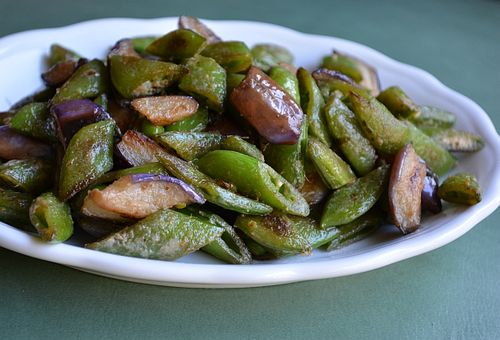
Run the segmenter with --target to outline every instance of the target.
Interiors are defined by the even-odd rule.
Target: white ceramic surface
[[[280,260],[243,265],[230,265],[222,264],[202,253],[197,253],[173,262],[139,259],[97,252],[69,244],[50,245],[41,242],[36,238],[0,222],[0,246],[37,258],[58,263],[101,275],[133,281],[153,284],[188,287],[245,287],[280,284],[299,281],[336,277],[368,271],[433,250],[458,238],[491,213],[500,205],[500,139],[489,117],[479,106],[469,99],[445,86],[430,74],[417,68],[396,61],[368,47],[338,38],[305,34],[270,24],[236,21],[206,21],[207,24],[225,40],[243,40],[250,46],[259,42],[275,42],[288,48],[295,54],[296,64],[312,69],[334,48],[360,57],[378,68],[382,86],[399,85],[418,103],[438,106],[456,113],[458,117],[457,126],[480,134],[486,139],[486,146],[481,152],[462,158],[456,171],[465,170],[476,174],[484,191],[483,202],[470,208],[448,207],[443,213],[436,216],[426,217],[421,228],[413,234],[402,236],[391,226],[384,226],[381,232],[369,238],[340,250],[331,252],[315,251],[312,256],[298,256]],[[50,44],[56,42],[69,47],[87,57],[104,57],[107,49],[119,38],[146,35],[161,35],[176,27],[177,18],[156,19],[104,19],[85,22],[61,28],[36,30],[14,34],[0,39],[0,110],[4,110],[19,99],[42,86],[39,75],[43,68],[43,57],[47,54]]]

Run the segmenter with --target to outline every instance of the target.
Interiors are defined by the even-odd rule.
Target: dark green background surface
[[[460,239],[438,250],[371,272],[347,277],[263,288],[227,290],[185,289],[151,286],[124,282],[95,276],[0,249],[0,338],[179,338],[238,338],[447,339],[500,339],[500,210],[489,217]],[[0,36],[23,30],[59,26],[99,17],[154,17],[187,14],[213,19],[240,19],[271,22],[306,32],[338,36],[368,45],[394,58],[429,71],[446,84],[476,101],[488,112],[498,129],[500,122],[500,1],[269,1],[177,1],[88,1],[82,2],[56,1],[2,0],[0,4]]]

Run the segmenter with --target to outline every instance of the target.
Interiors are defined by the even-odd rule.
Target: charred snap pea
[[[26,159],[22,160],[12,160],[0,165],[0,182],[12,189],[33,193],[39,193],[51,187],[53,183],[53,163],[46,160],[40,159]]]
[[[226,97],[226,72],[214,59],[198,55],[187,60],[186,65],[188,72],[182,79],[179,84],[179,88],[183,91],[191,95],[210,108],[216,111],[222,111],[224,102]]]
[[[357,174],[362,176],[373,170],[377,159],[376,151],[368,139],[364,137],[362,130],[355,116],[341,100],[338,95],[331,95],[327,103],[325,109],[325,114],[329,130],[336,144]]]
[[[277,209],[294,215],[305,216],[309,215],[309,208],[306,202],[295,188],[274,170],[266,164],[252,157],[237,152],[225,150],[217,150],[208,153],[201,158],[196,163],[201,171],[213,178],[225,181],[235,185],[238,191],[244,194],[259,200]]]
[[[294,73],[282,66],[278,65],[271,68],[269,72],[269,76],[279,85],[294,99],[296,103],[300,105],[300,101],[299,86],[298,80]]]
[[[218,185],[216,182],[201,172],[192,164],[165,152],[158,152],[157,156],[159,160],[169,173],[178,178],[193,186],[197,192],[201,193],[207,201],[229,210],[252,215],[264,215],[269,213],[273,210],[270,206],[239,195]]]
[[[48,192],[41,195],[34,200],[30,208],[29,214],[32,225],[37,229],[38,233],[42,240],[56,243],[63,242],[70,238],[73,233],[73,222],[70,208],[68,204],[59,200],[52,192]]]
[[[392,114],[401,119],[405,119],[419,114],[419,109],[417,105],[411,100],[401,88],[396,86],[393,86],[388,88],[383,91],[377,96],[377,100],[383,104],[390,110]]]
[[[230,150],[238,152],[255,158],[260,161],[264,161],[264,156],[260,150],[256,146],[245,140],[240,136],[230,135],[225,138],[221,144],[220,148],[224,150]]]
[[[253,59],[253,65],[259,68],[265,72],[269,71],[271,67],[279,65],[281,63],[293,64],[293,55],[285,48],[281,46],[273,44],[258,44],[252,47],[251,52]]]
[[[456,119],[455,115],[449,112],[442,109],[430,106],[420,105],[418,108],[418,113],[414,115],[408,117],[409,122],[410,121],[418,127],[423,129],[426,128],[438,128],[443,129],[450,128],[455,124]]]
[[[88,98],[94,98],[107,91],[108,85],[108,79],[106,66],[99,60],[95,59],[78,68],[74,74],[58,89],[52,100],[52,104],[58,104],[68,100]]]
[[[14,130],[22,134],[49,142],[53,142],[57,141],[56,124],[54,117],[50,115],[47,103],[34,102],[26,105],[19,109],[14,116],[10,118],[9,126]]]
[[[369,210],[377,201],[385,189],[388,179],[389,167],[385,165],[372,171],[363,177],[359,178],[354,182],[335,191],[328,200],[324,209],[321,219],[321,227],[324,228],[346,224],[361,216]]]
[[[349,165],[342,160],[336,153],[327,146],[314,138],[310,138],[307,145],[307,154],[310,160],[311,159],[324,182],[332,189],[337,189],[356,180],[356,177]]]
[[[458,173],[447,178],[439,187],[438,194],[443,200],[454,203],[466,205],[474,205],[478,203],[482,200],[482,195],[480,186],[475,176],[469,173]]]
[[[62,160],[59,181],[59,198],[64,201],[70,198],[100,176],[113,168],[113,138],[115,127],[114,121],[110,120],[104,120],[84,127],[75,134],[69,143],[65,154]]]
[[[315,79],[319,87],[324,98],[327,99],[333,92],[338,91],[342,92],[346,97],[351,91],[367,99],[371,97],[367,89],[358,84],[352,79],[340,72],[322,68],[315,70],[312,74],[313,78]]]
[[[168,209],[164,209],[152,214],[135,224],[110,235],[99,241],[85,245],[88,248],[121,255],[145,258],[165,260],[174,260],[193,252],[218,239],[224,233],[224,228],[212,224],[198,218]]]
[[[27,231],[34,231],[31,226],[29,216],[29,209],[34,197],[28,193],[23,193],[6,189],[0,187],[0,221],[8,223],[14,226]]]
[[[446,129],[432,135],[432,139],[433,139],[441,145],[448,151],[455,152],[476,152],[481,150],[484,146],[484,141],[481,136],[477,135],[473,133],[454,129]]]
[[[240,73],[246,71],[252,64],[252,57],[249,49],[246,44],[240,41],[222,41],[220,42],[215,42],[205,47],[201,53],[204,56],[212,58],[219,64],[229,73]]]
[[[185,160],[190,161],[200,157],[201,156],[212,150],[219,149],[225,137],[217,133],[203,132],[166,132],[157,136],[156,135],[156,140],[162,145],[175,151],[179,156]]]
[[[176,62],[180,62],[197,54],[203,50],[207,43],[205,38],[201,35],[191,30],[182,28],[170,32],[154,41],[148,46],[146,47],[145,52],[154,55],[158,56],[168,61]]]
[[[186,72],[183,66],[172,63],[127,56],[116,55],[109,58],[111,82],[120,95],[128,99],[144,96],[156,95],[164,93],[170,87],[178,82]]]
[[[306,254],[310,254],[314,248],[322,246],[338,236],[339,232],[337,228],[322,229],[318,227],[317,223],[314,219],[307,217],[292,216],[280,213],[273,213],[266,216],[254,216],[240,215],[235,222],[235,226],[241,230],[249,237],[258,243],[277,252],[282,252],[289,255],[301,253]]]
[[[299,83],[300,103],[304,112],[308,118],[308,131],[309,135],[315,137],[323,143],[329,146],[331,145],[331,139],[327,129],[326,121],[323,112],[323,110],[325,103],[320,90],[311,74],[305,69],[301,67],[297,72],[297,78]]]

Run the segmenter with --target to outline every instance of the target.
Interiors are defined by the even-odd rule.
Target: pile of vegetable
[[[0,115],[0,220],[38,235],[46,242],[65,242],[78,230],[91,235],[94,241],[85,245],[90,249],[130,256],[167,260],[174,260],[200,249],[228,263],[248,263],[252,260],[311,253],[314,248],[336,249],[373,233],[388,220],[404,234],[416,231],[425,213],[438,214],[442,209],[441,200],[472,206],[481,200],[480,187],[472,174],[460,173],[449,177],[440,185],[438,180],[457,164],[452,152],[477,152],[485,144],[480,136],[453,128],[456,116],[438,108],[418,105],[397,86],[381,90],[375,69],[357,58],[336,51],[323,59],[318,69],[312,72],[293,65],[293,56],[285,48],[270,44],[259,44],[250,48],[242,41],[224,41],[196,18],[180,17],[179,28],[160,37],[138,37],[120,40],[110,49],[106,60],[89,60],[57,44],[52,45],[47,59],[48,69],[42,75],[46,88],[22,100]]]

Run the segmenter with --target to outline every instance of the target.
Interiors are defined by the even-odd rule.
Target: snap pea
[[[254,145],[248,142],[239,136],[231,135],[225,138],[221,144],[220,148],[224,150],[230,150],[238,152],[255,158],[260,161],[264,161],[264,156],[260,150]]]
[[[313,77],[316,81],[324,98],[327,99],[334,91],[339,91],[345,95],[343,96],[348,96],[350,92],[356,93],[357,95],[362,96],[367,99],[371,97],[371,96],[366,88],[364,88],[353,80],[344,74],[339,72],[323,68],[320,68],[312,73]]]
[[[377,159],[377,155],[375,150],[369,140],[365,138],[356,117],[342,101],[338,95],[331,95],[325,107],[325,114],[328,128],[338,147],[357,174],[362,176],[373,170]]]
[[[94,103],[100,106],[104,111],[108,112],[109,101],[108,97],[106,93],[103,93],[94,99]]]
[[[199,107],[196,113],[182,120],[163,127],[165,131],[185,131],[198,132],[203,130],[207,127],[209,119],[208,112],[204,107]]]
[[[30,158],[32,159],[16,160],[12,160],[0,165],[0,182],[12,189],[19,190],[24,192],[37,193],[41,192],[51,187],[53,183],[53,163],[42,159]]]
[[[229,73],[240,73],[246,71],[252,64],[252,57],[249,49],[246,44],[240,41],[222,41],[218,42],[215,42],[207,46],[201,51],[201,55],[212,58]]]
[[[59,200],[52,192],[47,192],[37,197],[33,202],[30,208],[29,214],[32,225],[36,228],[41,239],[47,242],[59,243],[65,241],[71,237],[73,233],[73,222],[70,208],[68,204]]]
[[[407,118],[411,122],[418,127],[422,129],[427,128],[437,128],[444,129],[451,128],[455,124],[456,118],[454,114],[439,108],[424,105],[420,105],[418,108],[418,113]]]
[[[102,240],[92,243],[86,245],[87,248],[116,254],[143,258],[167,260],[174,260],[193,252],[203,247],[219,238],[225,230],[223,228],[207,222],[193,216],[188,215],[168,209],[164,209],[152,214],[133,225],[125,228],[107,236]]]
[[[156,125],[150,122],[149,120],[145,119],[141,119],[141,132],[145,135],[151,138],[153,138],[158,135],[163,133],[164,131],[164,127],[159,125]]]
[[[326,121],[323,112],[323,110],[325,103],[320,90],[311,74],[305,69],[301,67],[297,72],[297,78],[299,83],[300,103],[304,112],[308,118],[308,131],[309,135],[315,137],[323,143],[329,146],[331,145],[331,139],[327,129]]]
[[[369,210],[377,201],[385,189],[388,181],[389,165],[383,165],[364,176],[358,179],[354,182],[339,189],[334,192],[326,203],[321,219],[320,227],[325,228],[342,225],[350,222],[361,216]]]
[[[438,194],[440,198],[446,201],[459,204],[470,205],[474,205],[478,203],[482,200],[482,195],[479,183],[473,174],[461,172],[448,177],[438,188]]]
[[[326,184],[332,189],[336,189],[341,187],[356,180],[356,177],[349,165],[342,160],[336,153],[327,146],[314,138],[310,138],[307,145],[307,154],[310,160],[311,159],[324,182]]]
[[[54,117],[50,114],[47,103],[43,102],[35,102],[26,105],[21,108],[10,118],[9,125],[12,129],[22,134],[49,142],[55,142],[58,140],[56,130],[56,123]]]
[[[111,120],[104,120],[99,122],[85,126],[76,133],[70,141],[63,158],[61,164],[59,183],[59,198],[64,201],[68,199],[84,188],[93,181],[113,168],[113,139],[115,128],[115,123]]]
[[[299,83],[296,75],[283,66],[278,65],[272,67],[269,72],[269,76],[279,85],[294,99],[296,103],[300,105],[300,100]]]
[[[181,62],[186,59],[192,57],[202,51],[205,47],[207,43],[206,39],[201,35],[191,30],[182,28],[170,32],[163,36],[155,40],[145,48],[145,52],[154,55],[158,56],[168,61],[177,62]]]
[[[222,111],[224,102],[226,97],[226,71],[214,59],[198,55],[188,59],[186,65],[188,72],[182,79],[179,84],[180,89],[196,98],[210,108],[216,111]]]
[[[232,91],[235,88],[244,80],[245,76],[244,74],[228,73],[227,74],[227,84],[226,82],[227,90],[227,94],[229,95]]]
[[[28,193],[24,193],[2,188],[0,186],[0,221],[10,224],[18,228],[28,231],[34,231],[31,225],[29,217],[29,209],[34,197]]]
[[[77,60],[82,57],[75,52],[61,45],[57,44],[51,44],[49,54],[47,58],[47,64],[50,68],[51,67],[58,63],[62,61],[71,60]]]
[[[389,111],[398,118],[403,119],[418,115],[419,113],[419,109],[417,105],[412,101],[400,87],[395,86],[391,86],[383,91],[377,96],[377,100],[386,106]]]
[[[294,215],[307,216],[309,213],[309,207],[304,199],[296,189],[273,169],[266,164],[252,157],[237,152],[225,150],[216,150],[208,153],[199,159],[196,163],[200,170],[213,178],[223,180],[235,185],[238,191],[244,194],[259,200],[277,209]]]
[[[432,139],[436,141],[448,151],[455,152],[476,152],[480,150],[484,147],[485,143],[481,136],[475,134],[470,132],[458,130],[451,128],[447,129],[440,129],[439,132],[432,134]]]
[[[108,75],[106,67],[101,60],[95,59],[78,68],[72,76],[58,89],[51,101],[52,104],[58,104],[68,100],[90,98],[94,98],[107,91],[108,87]]]
[[[358,83],[363,79],[362,73],[357,64],[353,59],[345,55],[334,52],[332,55],[325,56],[322,61],[321,67],[332,70],[338,71],[346,75]]]
[[[202,132],[166,132],[156,136],[156,140],[162,145],[175,151],[179,156],[185,160],[190,161],[200,157],[201,156],[212,150],[219,149],[224,139],[222,135],[218,133]]]
[[[293,55],[286,48],[273,44],[258,44],[252,47],[251,52],[253,59],[253,65],[257,67],[266,72],[268,72],[271,67],[279,65],[281,63],[293,64]]]
[[[252,200],[234,193],[220,186],[213,180],[198,170],[194,165],[167,153],[165,152],[156,154],[158,159],[170,174],[193,186],[197,192],[201,193],[207,201],[222,207],[226,209],[242,213],[257,215],[264,215],[269,213],[273,210],[269,205]]]
[[[131,41],[132,46],[135,51],[140,54],[145,54],[146,52],[146,48],[153,42],[159,38],[155,36],[145,36],[143,37],[135,37],[130,39]]]
[[[35,92],[25,97],[24,97],[15,103],[10,107],[9,111],[16,111],[22,107],[30,103],[37,102],[46,102],[50,101],[55,94],[56,93],[56,89],[51,87],[48,87],[41,90]]]

